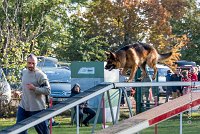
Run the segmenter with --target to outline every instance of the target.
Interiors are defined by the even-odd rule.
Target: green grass
[[[55,120],[61,124],[58,126],[54,126],[53,129],[53,134],[76,134],[76,125],[73,125],[73,127],[70,123],[71,120],[65,116],[59,116],[55,117]],[[179,134],[179,117],[177,116],[171,119],[170,119],[158,124],[158,134]],[[185,115],[183,118],[183,134],[199,134],[200,132],[200,116],[194,115],[191,120],[192,122],[192,124],[188,124],[189,119]],[[15,118],[1,118],[0,121],[0,130],[2,130],[4,128],[12,125],[15,124]],[[91,127],[80,127],[80,134],[87,134],[91,133],[92,127],[92,125],[89,126]],[[154,131],[155,127],[153,126],[151,127],[146,129],[140,132],[140,134],[154,134]],[[28,130],[29,132],[29,134],[36,134],[36,132],[33,127]],[[101,124],[97,124],[95,131],[101,130]],[[109,122],[108,126],[110,124]]]
[[[158,134],[179,134],[180,128],[180,120],[178,116],[173,118],[160,123],[157,125],[158,129],[156,130],[158,130]],[[199,134],[200,132],[200,117],[194,116],[193,117],[193,118],[189,120],[187,117],[183,117],[183,134]],[[142,134],[154,134],[155,130],[155,126],[153,126],[151,127],[146,129],[139,133]],[[191,125],[190,123],[189,125],[188,121],[192,121]]]
[[[56,117],[55,118],[56,122],[58,122],[61,124],[57,126],[54,126],[52,129],[53,134],[76,134],[76,124],[73,125],[73,126],[70,124],[71,120],[70,118],[66,118],[65,116],[58,116]],[[0,130],[1,130],[7,127],[14,125],[16,121],[15,118],[0,118]],[[81,126],[79,130],[81,134],[87,134],[91,133],[92,127],[92,125],[88,126],[90,127]],[[28,128],[28,133],[31,134],[37,134],[34,128],[30,128],[29,130]],[[101,124],[97,124],[95,131],[100,130],[102,125]]]

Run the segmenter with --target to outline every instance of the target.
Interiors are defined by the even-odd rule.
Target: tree
[[[114,50],[118,49],[124,45],[139,41],[144,41],[148,43],[153,44],[157,50],[161,53],[166,52],[173,51],[174,53],[171,59],[170,65],[172,65],[174,61],[178,60],[180,56],[179,52],[184,45],[186,45],[187,37],[183,35],[176,35],[172,33],[171,19],[177,20],[181,19],[186,13],[189,6],[189,1],[181,0],[173,1],[175,0],[152,0],[144,1],[136,0],[132,1],[126,0],[118,0],[114,1],[104,0],[95,0],[89,4],[88,12],[84,13],[84,17],[87,21],[89,26],[87,34],[89,37],[102,36],[106,38],[106,40],[110,46],[108,49]]]
[[[88,30],[90,27],[90,25],[88,25],[88,21],[84,18],[82,8],[83,8],[88,5],[85,3],[74,4],[72,2],[68,8],[68,13],[71,13],[64,16],[59,16],[60,20],[65,23],[61,23],[63,30],[59,33],[62,33],[59,39],[61,41],[54,44],[58,44],[57,45],[55,49],[55,53],[57,57],[61,60],[66,61],[103,61],[105,58],[104,51],[108,45],[104,36],[97,35],[91,36],[88,34]]]
[[[24,61],[26,56],[30,53],[34,53],[38,54],[39,53],[37,40],[46,30],[48,26],[44,25],[46,24],[46,15],[48,15],[50,11],[51,13],[51,8],[58,5],[61,1],[53,0],[44,1],[42,0],[15,0],[7,1],[9,0],[4,0],[0,2],[1,9],[0,7],[0,18],[1,16],[0,25],[0,48],[1,54],[0,52],[1,65],[5,68],[15,68],[17,72],[18,71],[23,67],[24,67]]]
[[[184,46],[181,51],[181,59],[190,61],[194,61],[198,63],[196,64],[200,64],[200,54],[199,56],[200,50],[200,29],[199,25],[200,21],[200,10],[197,6],[195,2],[196,1],[192,1],[190,7],[191,5],[191,10],[186,13],[180,20],[172,20],[173,33],[179,35],[181,35],[186,34],[189,40],[187,44],[187,45]]]

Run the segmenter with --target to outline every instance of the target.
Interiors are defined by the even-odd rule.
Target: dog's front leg
[[[135,76],[136,72],[138,68],[138,66],[136,65],[132,67],[130,76],[128,81],[126,82],[132,82]]]
[[[126,71],[127,73],[128,68],[123,68],[122,73],[123,76],[127,76]]]

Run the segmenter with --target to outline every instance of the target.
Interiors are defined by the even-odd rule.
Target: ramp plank
[[[126,133],[126,134],[132,130],[134,130],[131,132],[137,132],[150,126],[154,125],[158,123],[174,116],[190,108],[200,105],[200,92],[194,92],[190,93],[180,97],[168,102],[156,107],[144,112],[125,120],[116,125],[113,125],[113,126],[102,130],[96,133],[99,134],[103,134]]]
[[[101,94],[106,91],[114,87],[113,84],[100,84],[98,85],[93,87],[89,89],[66,100],[56,105],[30,117],[16,124],[5,129],[0,131],[1,134],[15,134],[19,132],[21,132],[35,125],[40,123],[41,122],[46,120],[67,110],[91,98]]]

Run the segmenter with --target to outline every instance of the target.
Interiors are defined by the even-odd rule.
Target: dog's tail
[[[158,60],[160,61],[168,59],[172,54],[172,52],[168,52],[170,53],[160,54],[159,55]]]

